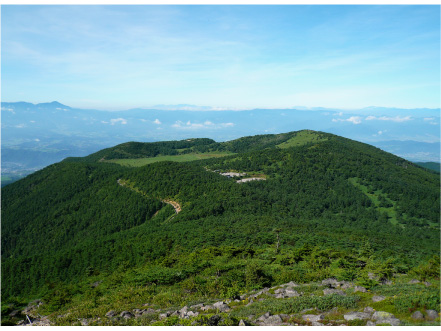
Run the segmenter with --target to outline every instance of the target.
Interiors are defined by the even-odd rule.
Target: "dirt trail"
[[[161,200],[161,202],[171,205],[174,209],[177,215],[182,209],[179,203],[175,201],[167,199],[163,199],[157,198]],[[126,183],[121,181],[121,179],[118,179],[117,182],[120,186],[126,187],[136,192],[144,195],[146,196],[148,195],[139,190],[134,189],[126,185]]]

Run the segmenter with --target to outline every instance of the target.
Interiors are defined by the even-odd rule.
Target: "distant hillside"
[[[421,167],[429,169],[434,171],[440,173],[440,163],[434,162],[417,162],[415,163],[421,166]]]
[[[422,280],[440,277],[433,256],[439,254],[439,216],[440,178],[437,174],[372,146],[323,132],[306,130],[282,134],[251,136],[220,143],[207,138],[153,143],[126,143],[80,158],[70,158],[36,172],[23,179],[2,188],[2,301],[5,311],[33,299],[42,299],[45,303],[38,311],[61,324],[75,324],[82,318],[98,316],[104,321],[110,309],[133,309],[148,302],[164,309],[224,298],[236,299],[243,293],[292,281],[306,283],[333,277],[372,288],[396,274],[411,273]],[[377,280],[369,279],[368,273],[378,275]],[[172,162],[164,157],[173,157],[181,162]],[[124,318],[109,323],[126,323]],[[154,324],[151,319],[145,325]]]

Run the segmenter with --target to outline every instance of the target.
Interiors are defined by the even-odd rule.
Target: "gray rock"
[[[248,304],[244,305],[247,306],[248,306],[254,303],[253,299],[250,299]]]
[[[199,312],[197,312],[189,311],[187,314],[188,317],[195,317],[199,315]]]
[[[324,289],[323,291],[324,295],[328,295],[335,294],[343,296],[347,296],[346,295],[342,290],[334,289]]]
[[[409,284],[415,284],[420,283],[420,281],[416,279],[413,279],[409,281]]]
[[[367,292],[366,288],[361,286],[355,286],[354,290],[354,294],[355,292],[359,292],[366,293]]]
[[[164,313],[159,314],[159,319],[161,320],[166,318],[170,316],[170,313],[168,312]]]
[[[146,309],[145,308],[143,312],[142,313],[143,315],[147,315],[156,313],[156,311],[154,309],[150,308]]]
[[[228,312],[230,309],[230,307],[222,301],[218,302],[217,302],[213,304],[214,309],[216,309],[221,312]]]
[[[374,309],[372,307],[368,306],[364,308],[363,312],[371,314],[374,313]]]
[[[392,326],[399,326],[401,323],[399,319],[392,317],[391,318],[381,319],[376,321],[376,325],[381,324],[390,324]]]
[[[411,316],[411,318],[415,319],[416,320],[422,320],[424,319],[424,315],[419,311],[415,311]]]
[[[261,322],[265,320],[271,316],[272,315],[268,312],[258,318],[257,321]]]
[[[375,326],[376,325],[375,322],[368,320],[366,324],[366,326]]]
[[[380,282],[384,285],[392,285],[392,281],[391,281],[387,279],[383,280]]]
[[[322,285],[327,285],[333,287],[335,287],[339,285],[339,282],[334,278],[330,278],[326,279],[322,281]]]
[[[77,320],[79,320],[81,324],[81,326],[87,326],[89,325],[89,321],[87,319],[81,318]]]
[[[311,324],[313,325],[311,326],[324,326],[324,324],[321,324],[323,323],[313,321]]]
[[[274,315],[269,317],[263,321],[263,325],[270,326],[274,326],[279,325],[283,322],[281,317],[278,315]]]
[[[283,320],[289,319],[291,317],[287,314],[279,314],[279,315],[282,319]]]
[[[351,282],[349,282],[343,281],[340,287],[342,289],[346,289],[354,287],[354,284]]]
[[[289,298],[292,297],[297,297],[301,295],[296,291],[292,289],[288,288],[288,290],[287,288],[284,294],[284,296]]]
[[[426,310],[426,318],[430,320],[432,320],[436,319],[439,315],[437,311],[435,310]]]
[[[426,286],[430,286],[433,285],[429,282],[426,281],[422,283]]]
[[[239,326],[249,326],[249,323],[241,319],[239,323]]]
[[[280,288],[278,289],[277,289],[273,292],[277,294],[279,293],[282,293],[286,290],[284,288]]]
[[[132,310],[135,317],[138,317],[142,315],[144,311],[145,310],[138,309],[134,309]]]
[[[319,322],[317,321],[322,320],[326,317],[322,314],[317,315],[309,314],[305,314],[307,315],[302,315],[302,319],[306,321],[315,322]]]
[[[200,308],[202,311],[212,310],[215,309],[213,305],[205,305]]]
[[[382,301],[386,299],[386,297],[382,296],[374,296],[373,298],[372,296],[372,301],[374,302],[378,302]]]
[[[187,314],[188,310],[188,308],[189,307],[185,306],[179,310],[179,314],[180,318],[185,318]]]
[[[105,314],[105,316],[110,318],[115,316],[118,314],[113,310],[111,310]]]
[[[242,295],[238,298],[240,298],[240,300],[245,300],[246,299],[246,295]]]
[[[199,309],[205,305],[202,303],[200,304],[198,304],[190,306],[190,309]]]
[[[351,312],[349,313],[344,315],[344,319],[348,321],[352,320],[361,319],[370,319],[371,315],[370,313],[360,312]]]
[[[392,314],[388,312],[382,311],[377,311],[372,315],[372,319],[377,320],[392,318],[396,317]]]
[[[280,299],[284,298],[284,293],[279,293],[275,295],[275,298]]]
[[[127,311],[123,311],[122,313],[121,311],[120,317],[122,317],[126,319],[129,319],[134,317],[134,316],[131,312]]]

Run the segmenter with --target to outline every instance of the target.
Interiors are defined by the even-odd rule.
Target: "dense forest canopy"
[[[202,139],[153,143],[127,143],[81,158],[69,158],[62,162],[52,165],[2,189],[2,299],[24,296],[29,299],[50,291],[52,284],[76,284],[93,275],[114,275],[131,270],[145,270],[137,276],[142,284],[152,283],[167,285],[180,284],[203,274],[217,254],[237,256],[252,259],[259,255],[266,267],[259,266],[261,275],[253,280],[247,278],[248,263],[239,266],[235,287],[248,288],[279,282],[287,275],[316,280],[332,272],[331,262],[337,258],[342,261],[335,276],[353,279],[362,278],[369,265],[369,256],[380,264],[392,260],[396,272],[407,272],[439,253],[439,204],[440,182],[439,175],[371,146],[322,132],[300,131],[283,134],[246,137],[223,143]],[[108,162],[117,159],[154,158],[163,155],[182,155],[208,152],[231,152],[226,156],[188,162],[158,162],[135,168],[118,165]],[[241,173],[241,177],[229,178],[221,174],[230,171]],[[253,178],[265,179],[238,184],[238,178]],[[270,251],[277,246],[274,255],[263,258],[260,254]],[[233,270],[226,265],[224,275],[229,279]],[[179,204],[181,210],[177,214],[169,201]],[[187,260],[196,251],[199,262]],[[218,247],[219,253],[212,253],[213,247]]]

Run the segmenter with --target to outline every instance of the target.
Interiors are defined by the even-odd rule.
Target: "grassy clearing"
[[[105,162],[115,163],[124,166],[131,167],[140,167],[149,164],[157,162],[165,161],[182,162],[186,162],[204,159],[221,157],[228,156],[234,154],[229,152],[216,152],[214,153],[193,153],[178,155],[167,155],[148,158],[130,159],[124,159],[110,160]]]
[[[357,178],[348,178],[349,182],[353,185],[361,190],[365,195],[369,197],[374,204],[376,209],[381,213],[386,213],[391,223],[398,226],[397,214],[395,208],[396,202],[388,198],[387,195],[380,190],[373,191],[366,186],[359,183]],[[382,206],[380,199],[382,199],[391,206],[389,207]]]
[[[315,132],[309,131],[301,131],[296,134],[296,136],[276,146],[283,149],[286,148],[301,146],[312,142],[318,142],[327,140],[327,138],[321,138],[320,135]]]

